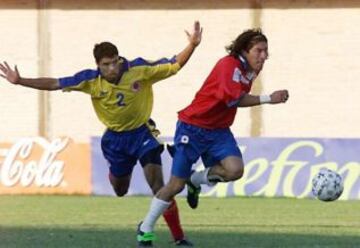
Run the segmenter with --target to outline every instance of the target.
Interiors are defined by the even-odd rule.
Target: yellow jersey
[[[121,58],[123,60],[122,75],[117,85],[109,82],[102,77],[99,70],[84,70],[70,77],[59,78],[60,87],[64,91],[81,91],[90,95],[94,109],[100,121],[110,130],[121,132],[135,129],[146,123],[150,117],[153,105],[153,95],[152,84],[177,73],[181,67],[174,58],[170,59],[165,58],[152,62],[148,61],[142,58],[138,58],[131,61]]]

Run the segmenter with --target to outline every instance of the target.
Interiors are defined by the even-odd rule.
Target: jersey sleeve
[[[180,70],[180,66],[177,62],[174,55],[174,57],[170,59],[166,58],[164,58],[154,61],[149,61],[142,58],[138,58],[131,62],[131,66],[144,66],[143,74],[145,79],[151,83],[155,83],[161,80],[169,77],[175,74]]]
[[[92,85],[94,85],[90,83],[100,75],[100,72],[97,70],[84,70],[79,72],[72,76],[59,78],[60,88],[64,91],[68,92],[69,91],[81,91],[88,94],[91,94],[92,90]]]
[[[237,106],[243,96],[248,93],[246,89],[248,88],[244,83],[244,76],[242,72],[235,61],[227,59],[219,62],[216,69],[217,71],[217,75],[218,87],[216,93],[216,98],[225,103],[228,107],[232,107]]]

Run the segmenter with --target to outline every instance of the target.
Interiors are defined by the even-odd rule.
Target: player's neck
[[[124,72],[123,67],[124,69],[124,64],[123,61],[120,65],[119,71],[117,76],[116,78],[111,80],[106,80],[112,84],[116,84],[115,85],[119,84],[122,76]]]

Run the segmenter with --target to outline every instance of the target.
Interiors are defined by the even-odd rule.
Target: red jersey
[[[257,77],[255,73],[246,71],[247,63],[244,58],[241,57],[237,58],[229,55],[219,60],[209,75],[200,89],[196,94],[194,99],[190,105],[179,112],[178,116],[180,121],[207,129],[226,128],[231,126],[234,120],[237,110],[237,106],[242,96],[250,92],[252,81]]]

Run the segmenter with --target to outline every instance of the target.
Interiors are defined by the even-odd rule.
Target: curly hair
[[[267,39],[265,35],[262,33],[261,29],[249,29],[247,30],[246,30],[237,37],[230,45],[225,48],[229,55],[236,57],[240,56],[242,51],[246,51],[247,52],[256,44],[260,42],[266,42],[267,44]]]
[[[102,42],[98,44],[95,44],[93,51],[93,54],[97,63],[98,63],[102,58],[107,57],[111,58],[117,55],[118,57],[118,51],[117,47],[113,44],[109,42]]]

